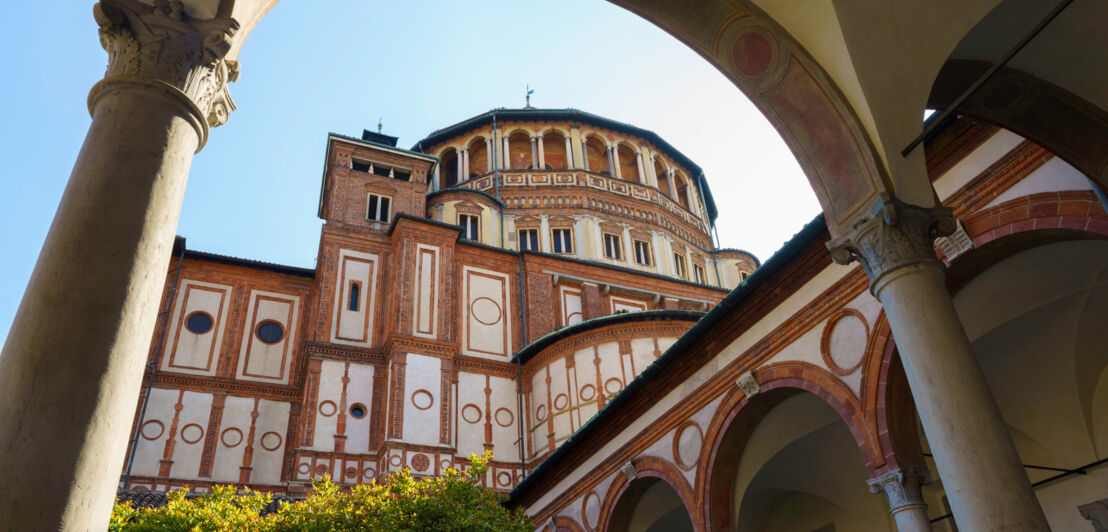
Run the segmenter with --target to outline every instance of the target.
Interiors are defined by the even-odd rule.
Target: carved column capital
[[[877,296],[887,274],[904,267],[914,265],[940,265],[932,243],[935,238],[952,234],[956,228],[951,209],[947,207],[924,208],[903,202],[886,194],[881,194],[868,214],[843,234],[827,243],[833,259],[837,264],[848,264],[854,261],[859,261],[870,279],[872,293]]]
[[[927,506],[923,500],[921,486],[931,482],[930,474],[927,470],[910,468],[906,469],[896,468],[878,477],[867,481],[871,493],[879,493],[884,492],[889,502],[891,513],[894,514],[907,509]]]
[[[173,96],[191,112],[203,144],[209,128],[224,124],[235,107],[227,85],[238,79],[239,65],[237,61],[226,59],[239,24],[232,18],[196,19],[185,13],[181,1],[156,0],[152,6],[135,0],[102,0],[94,6],[94,17],[99,26],[100,42],[109,55],[105,78],[92,89],[89,96],[90,112],[99,97],[120,84],[144,85],[153,87]]]

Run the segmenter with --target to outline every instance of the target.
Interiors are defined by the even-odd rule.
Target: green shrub
[[[270,500],[269,494],[245,490],[245,494],[237,495],[234,486],[218,486],[202,496],[187,499],[185,489],[170,493],[168,503],[162,507],[133,509],[128,502],[118,502],[113,511],[109,529],[113,531],[206,531],[229,530],[286,532],[315,531],[435,531],[473,530],[478,531],[531,531],[533,526],[522,510],[510,511],[500,504],[505,497],[483,487],[480,483],[488,469],[491,452],[482,456],[471,455],[472,465],[464,475],[455,468],[448,468],[441,476],[415,479],[407,469],[389,476],[384,483],[363,484],[344,490],[327,478],[313,482],[314,492],[302,501],[281,504],[281,510],[263,517],[259,513]]]

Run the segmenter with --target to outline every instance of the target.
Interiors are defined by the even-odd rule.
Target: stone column
[[[440,164],[435,164],[432,175],[432,190],[437,192],[440,188]]]
[[[572,151],[572,143],[569,136],[565,136],[566,169],[570,169],[574,168],[574,159]]]
[[[883,194],[865,218],[827,244],[836,263],[844,264],[859,260],[870,279],[870,290],[883,305],[902,360],[919,415],[958,525],[968,530],[1050,530],[964,330],[945,286],[943,268],[932,245],[933,238],[950,234],[956,229],[949,207],[923,208],[907,204]]]
[[[624,260],[629,264],[636,264],[634,257],[634,249],[630,231],[631,225],[622,224],[622,238],[625,251],[624,256]]]
[[[638,174],[638,182],[646,184],[646,179],[645,175],[642,155],[641,151],[636,151],[635,156]]]
[[[510,148],[510,140],[506,135],[503,139],[503,155],[502,153],[503,161],[502,168],[507,169],[511,169]]]
[[[538,160],[537,167],[540,169],[545,169],[546,165],[545,164],[544,141],[542,136],[537,136],[537,148]]]
[[[930,482],[929,471],[923,470],[898,468],[890,471],[876,478],[867,481],[870,491],[874,494],[884,492],[889,502],[890,510],[896,523],[898,532],[930,532],[932,528],[927,512],[927,506],[922,497],[921,486]]]
[[[673,169],[668,169],[665,171],[667,178],[667,182],[668,194],[669,198],[676,200],[677,197],[675,185],[675,173]]]
[[[587,147],[587,138],[582,136],[581,140],[581,144],[582,158],[581,156],[583,170],[590,171],[588,154]]]
[[[531,149],[531,168],[539,168],[537,164],[538,159],[537,154],[537,140],[535,136],[530,137]]]
[[[486,150],[486,172],[492,172],[494,169],[494,160],[493,155],[492,142],[491,138],[485,138]]]
[[[238,24],[232,19],[193,20],[183,13],[178,2],[156,7],[125,0],[104,0],[93,8],[102,44],[109,54],[106,76],[91,89],[88,100],[92,121],[0,356],[0,470],[5,475],[0,490],[0,530],[51,530],[102,529],[107,524],[124,460],[127,442],[166,275],[187,177],[193,155],[205,144],[209,128],[225,123],[233,106],[227,86],[239,74],[237,62],[225,59]]]
[[[457,183],[460,183],[466,180],[464,172],[464,150],[459,149],[456,153],[456,171]]]
[[[612,175],[618,178],[622,178],[620,166],[619,164],[617,148],[614,146],[608,146],[608,159]]]
[[[459,182],[468,181],[471,171],[469,156],[469,149],[464,149],[461,151],[462,171],[459,176]]]
[[[549,224],[549,216],[544,214],[540,216],[540,228],[539,233],[540,247],[540,251],[547,253],[552,253],[551,240],[551,232]]]

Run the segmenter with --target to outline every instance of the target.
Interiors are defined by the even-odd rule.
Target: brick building
[[[324,222],[314,271],[193,251],[179,237],[162,301],[163,315],[151,346],[150,365],[135,422],[133,456],[121,485],[126,489],[164,490],[186,485],[201,489],[213,483],[235,483],[293,495],[303,492],[314,477],[329,476],[342,485],[370,481],[405,467],[422,476],[467,463],[469,454],[491,450],[496,457],[486,482],[496,490],[509,490],[678,339],[702,314],[757,269],[758,259],[742,250],[715,249],[710,234],[717,211],[702,170],[655,133],[578,110],[498,109],[432,133],[409,150],[398,148],[396,138],[366,130],[360,138],[329,135],[318,213]]]

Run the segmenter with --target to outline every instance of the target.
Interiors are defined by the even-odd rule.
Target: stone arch
[[[655,156],[652,162],[654,171],[656,178],[658,190],[663,194],[669,198],[672,194],[670,187],[670,180],[668,176],[669,166],[663,157]]]
[[[511,169],[529,169],[533,167],[534,163],[532,158],[531,143],[531,133],[521,128],[516,128],[507,133],[505,137],[508,143],[508,163],[506,166]]]
[[[639,174],[637,156],[638,151],[627,142],[617,142],[615,149],[615,158],[620,168],[620,174],[622,179],[633,182],[640,183],[644,182],[644,178]]]
[[[875,473],[880,474],[896,468],[925,467],[916,418],[914,402],[886,316],[882,309],[876,320],[866,349],[862,387],[862,402],[867,427],[874,427],[881,454],[875,455]]]
[[[573,519],[565,516],[560,515],[552,518],[551,521],[554,526],[554,530],[549,532],[586,532],[584,528]]]
[[[737,470],[746,443],[760,423],[772,409],[793,396],[806,392],[819,398],[836,413],[849,430],[859,451],[867,473],[873,475],[874,458],[878,450],[872,431],[865,430],[866,423],[857,400],[846,385],[825,370],[808,363],[789,361],[766,366],[752,372],[759,385],[759,392],[748,397],[737,386],[730,389],[723,399],[705,433],[705,450],[698,461],[695,487],[697,499],[701,502],[700,517],[709,529],[730,529],[733,521],[733,472]]]
[[[603,174],[614,175],[609,163],[607,152],[607,144],[603,137],[598,134],[588,134],[587,136],[583,133],[585,152],[584,156],[588,159],[588,169],[593,172]]]
[[[691,202],[693,186],[691,182],[682,171],[678,170],[673,174],[673,185],[675,200],[686,209],[691,211]]]
[[[568,168],[568,164],[569,156],[566,152],[566,139],[570,138],[569,135],[563,132],[558,128],[550,127],[540,134],[543,140],[544,148],[544,159],[545,167],[551,169],[564,169]]]
[[[487,143],[487,138],[483,133],[472,138],[467,145],[467,149],[469,153],[469,174],[464,178],[467,180],[485,174],[491,169],[490,162],[490,155]]]
[[[453,147],[448,147],[438,154],[440,159],[439,165],[441,178],[440,183],[440,188],[449,188],[454,186],[461,181],[458,170],[459,150]]]
[[[702,524],[698,522],[694,495],[690,486],[675,465],[655,457],[645,456],[633,459],[629,464],[634,472],[633,480],[626,472],[620,471],[609,487],[601,508],[601,518],[595,530],[626,532],[629,518],[646,490],[655,482],[661,482],[676,494],[685,510],[693,530],[705,530]]]

